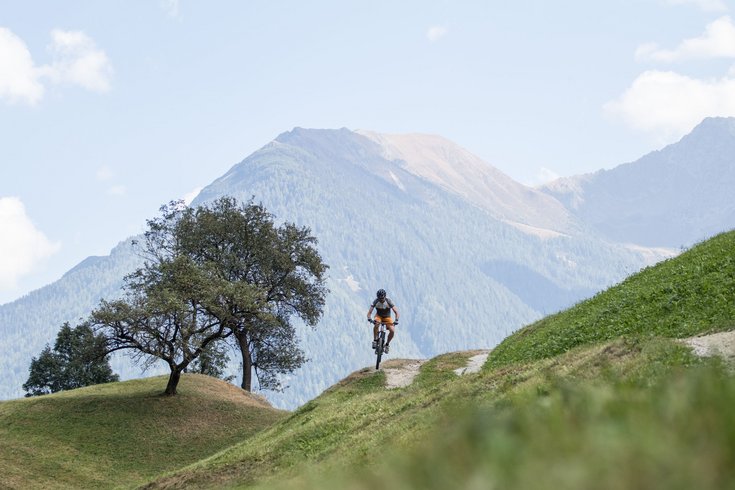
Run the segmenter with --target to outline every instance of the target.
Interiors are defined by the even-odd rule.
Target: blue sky
[[[190,195],[284,131],[296,127],[367,129],[387,133],[435,133],[453,140],[517,180],[527,184],[617,166],[680,138],[706,116],[735,114],[735,24],[730,3],[723,0],[517,1],[175,1],[0,1],[0,304],[53,281],[89,255],[104,255],[121,240],[144,229],[145,222],[166,201]]]

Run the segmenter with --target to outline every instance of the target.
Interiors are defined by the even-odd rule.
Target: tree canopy
[[[242,388],[251,391],[254,371],[261,388],[280,389],[279,374],[291,373],[307,360],[299,347],[292,320],[294,315],[313,328],[321,316],[327,292],[324,282],[328,266],[324,264],[316,247],[317,241],[308,228],[289,223],[276,226],[273,216],[262,206],[251,202],[240,206],[235,199],[224,197],[207,206],[194,209],[182,222],[182,247],[188,256],[219,281],[231,286],[222,290],[220,296],[227,311],[224,317],[242,356]],[[253,309],[239,299],[238,287],[258,291],[258,302]]]
[[[278,374],[292,372],[306,360],[298,344],[291,318],[295,315],[314,328],[321,314],[327,292],[324,275],[327,269],[315,247],[316,241],[308,229],[289,223],[278,226],[263,206],[252,203],[240,204],[235,199],[224,197],[206,206],[190,208],[177,201],[161,207],[161,216],[149,221],[144,241],[138,244],[145,265],[126,277],[124,299],[108,302],[103,300],[90,317],[90,324],[108,337],[108,352],[124,349],[132,350],[132,356],[148,364],[161,358],[172,370],[165,394],[175,394],[180,375],[203,354],[211,353],[215,344],[232,337],[243,357],[243,388],[251,390],[253,369],[263,388],[279,388]]]
[[[37,396],[97,384],[118,381],[119,377],[113,373],[109,363],[109,357],[106,350],[106,338],[102,335],[96,335],[88,325],[81,325],[73,328],[66,322],[61,328],[57,336],[53,349],[47,345],[38,357],[31,360],[29,378],[23,386],[27,396]]]

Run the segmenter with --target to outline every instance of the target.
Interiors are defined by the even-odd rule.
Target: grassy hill
[[[527,327],[507,339],[492,354],[482,372],[458,378],[452,370],[463,365],[469,353],[446,354],[426,362],[412,386],[386,391],[384,373],[366,369],[358,371],[280,422],[243,443],[151,482],[151,488],[436,488],[713,488],[735,488],[735,380],[720,360],[700,360],[674,339],[691,334],[735,329],[735,233],[727,233],[702,244],[679,257],[647,269],[590,300]]]
[[[189,374],[182,377],[178,397],[165,397],[160,395],[166,383],[166,376],[100,385],[39,397],[0,402],[0,488],[92,488],[133,487],[159,473],[192,463],[246,438],[284,417],[285,412],[272,408],[268,403],[229,384],[211,377]]]
[[[735,380],[731,367],[718,359],[700,359],[676,339],[697,333],[735,330],[735,232],[716,237],[675,258],[647,269],[587,301],[524,328],[495,348],[481,372],[460,377],[454,373],[474,352],[446,353],[423,364],[415,382],[404,388],[386,390],[384,372],[365,367],[290,414],[277,412],[233,387],[197,377],[187,377],[180,398],[157,397],[161,384],[145,380],[100,386],[47,397],[0,403],[0,474],[8,485],[96,487],[144,485],[149,488],[401,489],[492,488],[515,489],[710,489],[735,488]],[[390,360],[384,367],[400,367],[406,361]]]
[[[673,259],[667,260],[631,276],[623,282],[574,307],[542,319],[510,336],[494,349],[488,368],[499,367],[510,363],[536,360],[561,354],[576,346],[616,339],[622,336],[644,338],[658,336],[673,338],[680,338],[701,334],[735,329],[735,231],[722,234],[702,243]]]

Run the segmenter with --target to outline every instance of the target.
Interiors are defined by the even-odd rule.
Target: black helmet
[[[383,289],[379,289],[376,294],[378,298],[385,298],[386,296],[386,291]]]

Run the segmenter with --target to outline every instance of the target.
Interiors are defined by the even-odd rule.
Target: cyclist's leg
[[[395,332],[395,327],[393,323],[393,319],[389,317],[383,319],[389,332],[386,344],[390,344],[390,343],[394,336]]]

